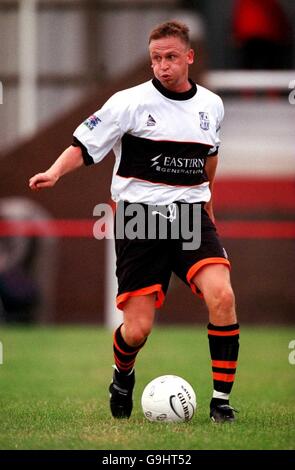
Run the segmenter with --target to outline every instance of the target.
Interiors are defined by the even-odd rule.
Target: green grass
[[[144,349],[138,356],[134,411],[130,420],[117,421],[110,417],[107,390],[112,372],[112,332],[97,327],[11,328],[5,327],[0,330],[0,340],[3,344],[4,360],[0,368],[0,449],[133,449],[176,450],[209,449],[295,449],[295,366],[288,363],[289,343],[295,336],[295,329],[283,327],[242,327],[239,367],[231,403],[240,410],[237,422],[232,425],[215,425],[208,420],[208,409],[212,387],[207,339],[205,327],[176,327],[155,328]],[[140,405],[140,395],[145,385],[156,376],[170,373],[182,376],[192,384],[197,394],[198,409],[191,422],[176,424],[150,423],[143,416]]]

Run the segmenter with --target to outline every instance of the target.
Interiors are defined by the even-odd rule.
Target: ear
[[[188,65],[189,65],[193,64],[195,55],[194,52],[194,50],[193,49],[189,49],[189,50],[187,54],[187,61]]]

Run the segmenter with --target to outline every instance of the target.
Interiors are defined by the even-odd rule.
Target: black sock
[[[125,341],[121,333],[121,325],[114,331],[114,340],[113,345],[115,364],[120,373],[127,375],[131,372],[134,366],[135,360],[137,355],[139,351],[143,346],[145,344],[146,340],[140,345],[135,347],[129,346]]]
[[[211,358],[212,362],[213,382],[214,388],[213,397],[210,405],[223,404],[228,404],[229,400],[228,397],[231,391],[234,382],[238,356],[239,346],[239,325],[238,323],[226,326],[216,326],[210,323],[208,325],[208,335]]]

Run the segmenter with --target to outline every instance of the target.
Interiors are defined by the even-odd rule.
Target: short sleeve
[[[122,134],[118,117],[118,106],[114,98],[115,95],[107,101],[102,108],[89,117],[77,127],[73,134],[73,145],[81,147],[84,163],[87,165],[100,162],[109,152],[114,146],[118,139],[121,138]]]
[[[224,116],[224,106],[221,98],[219,97],[218,96],[217,109],[216,117],[215,132],[215,143],[214,147],[209,150],[208,156],[217,156],[221,141],[220,140],[220,136],[221,124],[223,120]]]

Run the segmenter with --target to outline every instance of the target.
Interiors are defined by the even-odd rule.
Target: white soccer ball
[[[181,377],[173,375],[165,375],[153,379],[145,388],[142,394],[141,403],[144,415],[148,420],[153,421],[176,422],[189,421],[193,416],[197,406],[195,393],[191,385]]]

